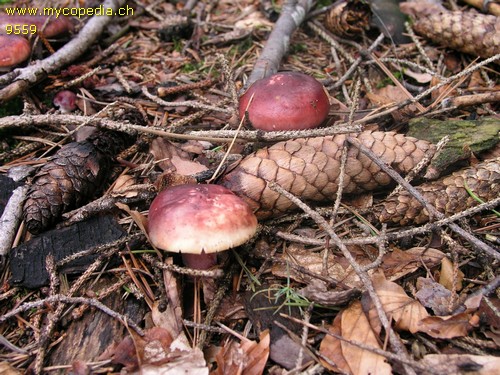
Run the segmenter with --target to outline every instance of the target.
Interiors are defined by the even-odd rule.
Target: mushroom
[[[69,90],[61,90],[54,96],[53,101],[54,106],[60,109],[61,113],[70,113],[76,109],[76,101],[77,97],[75,93]]]
[[[0,68],[9,68],[14,66],[26,60],[30,55],[31,51],[31,47],[28,41],[24,38],[20,36],[14,35],[4,35],[0,34]]]
[[[217,252],[221,252],[240,245],[247,241],[255,234],[257,227],[257,219],[248,205],[231,191],[223,186],[210,184],[204,185],[186,184],[168,188],[159,193],[152,203],[149,210],[149,225],[148,232],[151,243],[156,247],[165,251],[181,253],[186,266],[195,269],[207,269],[217,264]]]
[[[314,78],[300,72],[281,72],[254,82],[241,97],[239,103],[239,112],[241,119],[248,111],[248,118],[253,127],[264,131],[299,130],[315,128],[322,124],[328,114],[330,106],[329,99],[323,85]]]

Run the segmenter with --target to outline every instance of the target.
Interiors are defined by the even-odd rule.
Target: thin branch
[[[283,5],[281,14],[272,31],[263,50],[254,67],[246,83],[246,87],[250,86],[255,81],[271,75],[277,72],[283,57],[287,52],[289,47],[291,37],[293,33],[301,24],[312,6],[313,0],[303,0],[295,1],[289,0]]]
[[[355,139],[348,137],[347,140],[350,144],[356,147],[373,161],[379,167],[399,184],[403,186],[415,199],[417,199],[428,212],[431,221],[431,216],[440,219],[445,219],[445,215],[438,211],[435,207],[428,203],[419,191],[411,185],[393,169],[381,160],[370,150]],[[498,260],[500,260],[500,253],[485,243],[466,231],[455,223],[451,223],[447,225],[457,234],[469,242],[476,248]]]
[[[409,361],[408,355],[402,343],[392,328],[389,320],[385,312],[381,301],[375,290],[372,282],[368,274],[364,271],[332,228],[324,218],[295,196],[274,182],[270,182],[268,187],[281,194],[290,200],[311,217],[319,227],[326,231],[333,243],[339,248],[362,282],[368,293],[371,299],[382,325],[386,330],[389,336],[389,340],[392,346],[402,359]],[[406,373],[415,374],[414,370],[407,366],[405,366]]]
[[[95,299],[80,297],[70,297],[62,295],[55,295],[40,300],[24,303],[18,307],[1,316],[0,317],[0,323],[2,323],[8,319],[26,311],[44,306],[47,304],[61,303],[66,304],[83,304],[92,306],[100,310],[106,314],[116,319],[117,319],[125,325],[130,327],[141,336],[144,336],[143,330],[126,316],[116,312]]]

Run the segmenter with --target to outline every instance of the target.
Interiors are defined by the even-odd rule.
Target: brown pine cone
[[[261,149],[243,159],[235,169],[223,177],[222,184],[247,201],[260,219],[281,215],[295,208],[293,203],[268,187],[268,182],[273,181],[305,201],[324,201],[333,200],[338,189],[342,148],[347,135],[333,136],[291,140],[277,143],[270,147]],[[401,173],[408,173],[423,157],[426,152],[435,150],[431,143],[391,132],[366,132],[350,135],[358,140]],[[355,147],[349,147],[343,188],[345,193],[356,193],[374,190],[392,183],[392,179]]]
[[[400,5],[403,12],[411,15],[415,18],[413,26],[414,30],[419,34],[428,38],[436,43],[462,52],[487,58],[500,53],[500,17],[469,12],[453,11],[449,11],[424,1],[415,3],[404,3]]]
[[[484,201],[488,201],[498,197],[500,192],[500,157],[456,172],[439,180],[422,184],[416,188],[423,196],[427,202],[431,204],[440,212],[448,216],[452,215],[479,204],[467,191],[463,182],[476,195]],[[428,213],[412,195],[405,191],[397,195],[388,198],[379,206],[374,207],[374,212],[381,222],[395,223],[400,225],[417,224],[429,221]]]
[[[344,37],[360,37],[363,31],[365,31],[369,29],[371,17],[371,12],[370,7],[366,2],[359,0],[353,0],[355,1],[340,2],[330,10],[325,20],[325,25],[327,29],[336,35]]]
[[[28,191],[23,211],[24,220],[28,230],[34,234],[39,233],[57,221],[63,213],[84,203],[100,189],[103,182],[110,169],[111,163],[115,154],[124,147],[128,140],[122,134],[98,132],[85,141],[69,143],[61,148],[35,175]]]

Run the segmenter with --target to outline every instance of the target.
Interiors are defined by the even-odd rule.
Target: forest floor
[[[500,204],[499,25],[497,4],[491,1],[490,16],[466,2],[446,1],[440,13],[416,9],[410,25],[395,1],[349,1],[335,7],[332,1],[289,1],[289,11],[310,7],[299,27],[289,35],[279,34],[278,51],[289,37],[286,54],[270,51],[275,60],[263,69],[261,56],[278,21],[291,26],[281,15],[282,1],[136,1],[106,0],[104,6],[133,8],[127,16],[73,18],[74,29],[64,36],[31,38],[31,59],[0,77],[0,208],[5,214],[0,221],[0,368],[2,374],[35,373],[283,374],[294,373],[391,374],[494,374],[500,366],[499,262],[500,214],[494,210]],[[148,239],[148,207],[159,191],[185,183],[221,183],[260,148],[264,156],[274,144],[302,148],[293,139],[312,138],[303,160],[328,157],[339,169],[328,179],[343,188],[328,196],[315,184],[322,168],[291,174],[313,184],[311,197],[294,190],[285,178],[268,177],[263,170],[242,173],[246,184],[262,182],[271,190],[255,198],[259,213],[268,205],[273,214],[260,218],[257,234],[242,246],[219,254],[219,265],[205,272],[183,267],[180,255],[153,248]],[[256,74],[267,75],[275,70],[302,72],[322,82],[331,100],[328,118],[319,129],[284,132],[257,132],[239,112],[238,98]],[[411,179],[390,175],[401,159],[412,163]],[[294,209],[275,215],[278,204],[265,197],[287,195]],[[96,2],[68,0],[64,7],[97,7]],[[427,25],[448,25],[454,26],[434,36]],[[351,172],[360,160],[367,183]],[[19,1],[2,7],[35,6],[36,2]],[[62,146],[69,147],[69,156],[54,156]],[[465,14],[488,17],[472,23]],[[246,186],[235,192],[248,200]],[[0,24],[11,22],[2,10]],[[281,163],[272,156],[260,163]],[[331,156],[321,147],[337,147]],[[288,165],[295,156],[283,153]],[[367,186],[375,180],[385,186]]]

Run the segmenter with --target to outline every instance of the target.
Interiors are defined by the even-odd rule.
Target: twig
[[[199,277],[220,278],[224,276],[224,272],[220,269],[208,270],[199,270],[187,268],[182,267],[171,264],[165,264],[149,255],[143,254],[142,256],[147,262],[153,266],[158,268],[167,270],[175,273],[187,275],[194,277]]]
[[[334,244],[339,248],[362,282],[368,293],[378,315],[380,322],[387,332],[392,346],[403,360],[409,361],[408,355],[402,343],[391,327],[388,317],[386,315],[381,301],[375,290],[371,280],[367,273],[363,270],[332,228],[324,218],[295,196],[274,182],[270,182],[268,187],[281,194],[290,200],[301,209],[308,214],[316,223],[320,227],[327,232]],[[407,366],[405,366],[406,373],[415,374],[414,370]]]
[[[432,217],[441,219],[446,217],[440,212],[433,206],[427,202],[420,192],[406,181],[393,169],[382,161],[370,150],[355,139],[348,137],[347,140],[350,144],[356,147],[399,184],[400,184],[428,211],[430,220],[432,220]],[[465,239],[475,247],[498,260],[500,260],[500,253],[472,235],[453,222],[447,225],[458,235]]]
[[[390,241],[397,240],[408,237],[413,237],[420,234],[429,233],[436,229],[449,224],[460,219],[471,216],[483,211],[488,210],[497,206],[500,204],[500,197],[496,199],[468,209],[464,211],[432,223],[429,223],[419,227],[387,234],[387,240]],[[324,240],[296,235],[280,231],[275,232],[276,236],[285,240],[316,246],[325,246]],[[359,237],[361,238],[344,239],[342,242],[346,245],[363,245],[376,243],[380,237]]]
[[[25,185],[19,187],[14,190],[8,202],[0,219],[0,259],[8,254],[10,250],[17,232],[20,223],[22,219],[22,210],[23,204],[29,186]]]
[[[358,347],[364,350],[372,352],[397,362],[414,367],[427,373],[440,374],[441,372],[437,371],[433,371],[426,366],[421,364],[418,362],[378,348],[367,345],[362,342],[351,340],[346,339],[340,335],[335,334],[324,328],[315,326],[315,325],[282,313],[280,313],[281,316],[301,325],[307,325],[309,328],[333,337],[339,340]]]
[[[46,114],[44,115],[35,115],[9,116],[0,118],[0,130],[5,129],[27,129],[31,127],[36,127],[61,124],[79,126],[83,124],[109,130],[124,132],[133,135],[138,133],[151,134],[173,139],[187,140],[191,139],[204,140],[211,142],[227,142],[236,135],[236,131],[230,130],[206,131],[195,131],[184,134],[170,133],[163,128],[149,127],[134,124],[115,121],[99,117],[92,117],[73,115],[64,115]],[[344,124],[339,126],[319,129],[288,132],[242,131],[238,133],[237,140],[256,141],[270,141],[274,142],[284,140],[302,137],[312,137],[348,133],[353,133],[361,131],[361,126]]]
[[[144,334],[142,329],[133,322],[129,320],[127,316],[117,313],[105,305],[95,299],[82,297],[70,297],[62,295],[55,295],[43,299],[31,302],[27,302],[13,309],[0,317],[0,323],[2,323],[8,319],[17,315],[25,311],[45,306],[47,304],[59,303],[68,304],[86,304],[94,307],[102,311],[106,314],[118,320],[124,324],[130,327],[142,337]]]
[[[217,112],[221,112],[231,114],[233,112],[229,109],[217,106],[204,104],[194,101],[190,101],[168,102],[163,100],[157,96],[152,94],[148,92],[147,87],[143,86],[142,89],[143,94],[157,104],[163,107],[188,107],[198,109],[205,109]]]
[[[260,56],[256,62],[250,75],[246,83],[246,88],[254,82],[277,72],[282,59],[288,50],[291,37],[293,33],[300,25],[306,16],[312,6],[313,0],[289,0],[283,5],[281,14],[274,27]]]
[[[0,90],[0,101],[5,101],[13,98],[41,80],[51,73],[72,62],[82,55],[98,38],[102,33],[103,29],[113,20],[113,17],[97,16],[93,16],[87,23],[78,34],[77,36],[52,55],[43,60],[39,60],[33,65],[20,69],[16,70],[16,80],[6,87]],[[105,9],[109,8],[114,12],[125,3],[125,0],[105,0],[102,5]]]

